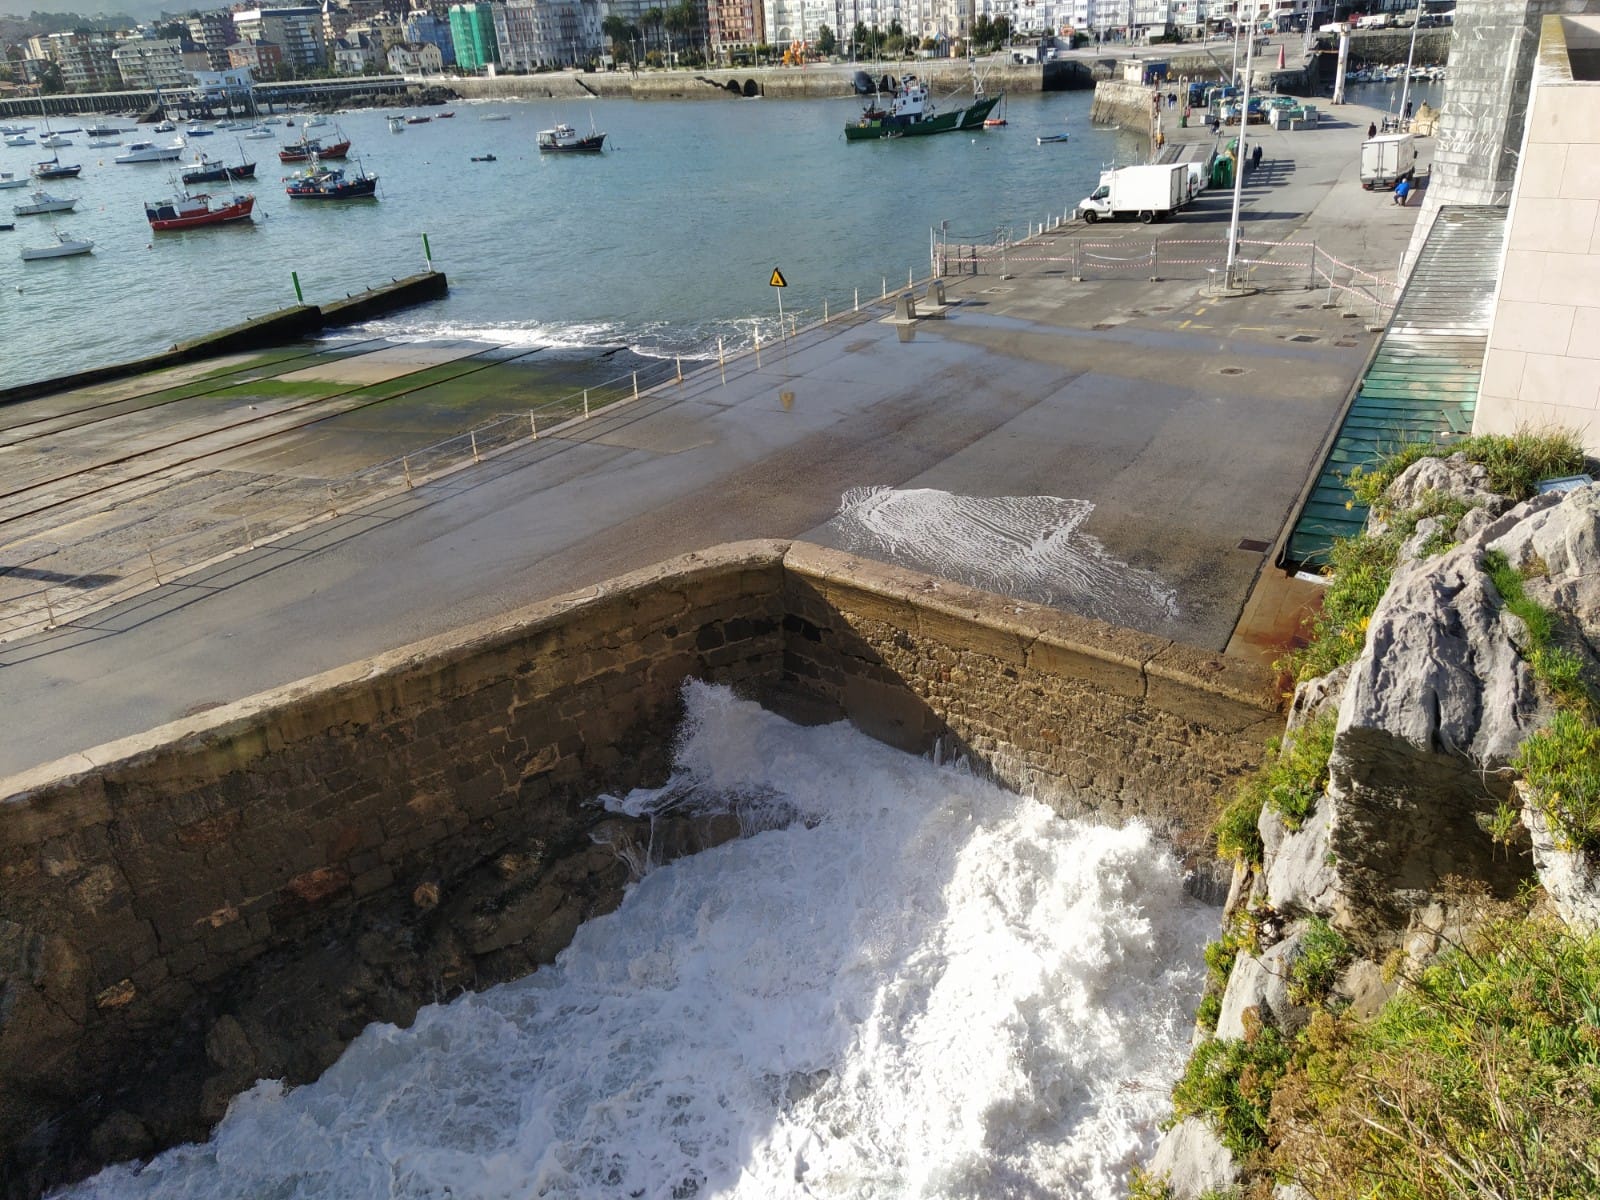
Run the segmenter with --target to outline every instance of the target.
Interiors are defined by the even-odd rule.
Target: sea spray
[[[737,807],[748,836],[648,872],[615,913],[586,924],[556,963],[523,980],[422,1010],[410,1029],[372,1025],[318,1082],[292,1090],[265,1081],[237,1099],[207,1144],[176,1148],[143,1167],[112,1167],[75,1192],[102,1197],[751,1197],[1109,1197],[1119,1194],[1129,1162],[1149,1146],[1185,1049],[1201,978],[1196,965],[1216,912],[1186,897],[1178,864],[1141,824],[1117,829],[1058,818],[1040,804],[873,742],[844,724],[803,730],[719,689],[691,684],[673,781],[608,803],[627,812]]]

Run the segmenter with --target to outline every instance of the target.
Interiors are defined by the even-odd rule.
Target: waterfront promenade
[[[1244,234],[1254,246],[1291,242],[1253,269],[1253,294],[1221,301],[1206,295],[1206,257],[1226,232],[1228,196],[1212,193],[1168,226],[1068,227],[983,256],[980,273],[947,279],[950,310],[940,319],[897,325],[882,305],[803,330],[784,343],[706,370],[419,483],[312,520],[299,531],[0,647],[10,721],[0,751],[2,775],[154,725],[698,547],[738,538],[795,536],[850,546],[835,515],[851,490],[876,487],[973,498],[1019,497],[1071,502],[1079,560],[1095,566],[1101,610],[1156,634],[1219,650],[1252,653],[1253,630],[1281,633],[1294,593],[1258,585],[1274,543],[1374,341],[1371,291],[1307,290],[1314,257],[1391,278],[1416,215],[1358,187],[1355,164],[1370,112],[1348,105],[1317,131],[1261,133],[1265,162],[1246,182]],[[200,472],[175,463],[162,518],[169,531],[219,521],[251,491],[314,491],[362,458],[388,458],[411,435],[404,409],[377,404],[223,451]],[[449,364],[471,346],[375,349],[304,369],[294,402]],[[239,417],[238,397],[206,408],[204,380],[192,380],[198,405],[139,413],[138,438],[171,442],[170,420],[212,437],[221,412]],[[0,555],[23,535],[85,540],[119,518],[85,499],[69,520],[41,513],[32,529],[0,524]],[[98,433],[79,430],[53,449],[60,462],[96,463],[130,431],[109,421]],[[49,420],[108,397],[60,395],[5,409],[2,424]],[[1018,526],[968,548],[973,562],[1004,558]],[[1139,267],[1154,232],[1169,244],[1166,265],[1153,273]],[[503,373],[492,401],[509,413],[520,401]],[[1043,197],[1040,217],[1060,216],[1078,196]],[[1172,595],[1171,607],[1140,605],[1154,581]],[[235,485],[225,499],[201,483],[222,473]],[[63,492],[61,482],[41,479],[38,499]]]

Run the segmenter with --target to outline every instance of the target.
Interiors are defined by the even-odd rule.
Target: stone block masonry
[[[728,822],[643,828],[592,805],[595,794],[664,781],[686,678],[718,681],[804,720],[850,718],[870,734],[917,753],[937,748],[1067,811],[1151,818],[1197,866],[1209,864],[1208,827],[1219,794],[1260,759],[1261,745],[1280,725],[1272,681],[1252,668],[1180,645],[811,546],[764,542],[718,547],[31,770],[0,787],[0,1174],[6,1197],[29,1196],[109,1162],[203,1135],[235,1094],[258,1078],[314,1079],[371,1020],[409,1023],[419,1005],[525,974],[563,949],[580,923],[618,904],[640,845],[666,858],[734,835]]]

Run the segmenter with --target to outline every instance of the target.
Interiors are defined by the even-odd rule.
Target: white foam
[[[1150,1144],[1187,1044],[1203,943],[1216,913],[1184,896],[1179,867],[1142,826],[1114,829],[1059,819],[1041,805],[870,741],[845,726],[801,730],[719,690],[693,684],[675,783],[613,803],[631,812],[735,806],[758,828],[776,815],[786,823],[648,873],[615,914],[587,923],[557,963],[524,980],[423,1010],[410,1030],[370,1026],[318,1083],[292,1090],[266,1082],[236,1100],[209,1143],[170,1151],[140,1171],[114,1167],[76,1192],[97,1197],[683,1197],[1110,1197],[1121,1194],[1127,1163]]]
[[[935,489],[860,487],[847,490],[829,526],[842,548],[872,554],[961,583],[1044,604],[1062,604],[1086,615],[1125,625],[1148,626],[1178,617],[1177,592],[1157,575],[1114,558],[1097,539],[1080,530],[1096,506],[1090,501],[1044,496],[967,497]]]
[[[465,325],[423,320],[380,320],[363,324],[355,330],[357,337],[380,338],[402,344],[455,340],[466,340],[517,348],[593,348],[618,345],[619,339],[614,326],[603,323],[581,324],[555,324],[530,321],[493,322]]]

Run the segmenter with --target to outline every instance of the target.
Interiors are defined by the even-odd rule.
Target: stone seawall
[[[804,720],[849,717],[871,734],[913,751],[939,747],[1068,811],[1149,816],[1202,868],[1212,807],[1280,726],[1272,681],[1248,667],[1190,648],[814,547],[752,543],[716,548],[46,765],[0,785],[0,1176],[6,1196],[30,1196],[102,1164],[203,1135],[235,1093],[259,1077],[314,1078],[370,1020],[409,1022],[420,1004],[522,975],[555,957],[580,923],[620,902],[630,852],[672,856],[731,835],[728,827],[641,828],[592,806],[592,796],[664,779],[685,678],[720,681]]]

